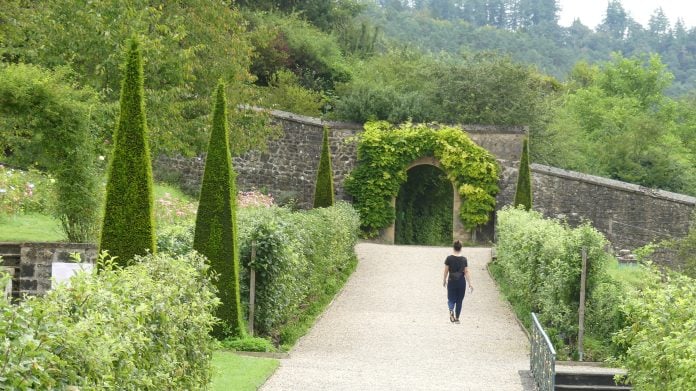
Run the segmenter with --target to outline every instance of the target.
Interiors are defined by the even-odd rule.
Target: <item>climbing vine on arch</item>
[[[346,179],[345,188],[354,198],[354,204],[360,215],[362,227],[368,237],[375,237],[379,230],[393,224],[395,217],[395,211],[391,203],[392,198],[397,196],[400,187],[407,179],[407,168],[410,163],[422,157],[431,156],[438,159],[444,172],[457,188],[461,198],[460,217],[465,227],[472,229],[487,222],[491,213],[495,207],[495,196],[498,191],[498,179],[499,167],[493,155],[473,142],[460,128],[442,126],[431,128],[423,124],[406,123],[396,127],[383,121],[365,123],[365,131],[358,136],[358,165]]]

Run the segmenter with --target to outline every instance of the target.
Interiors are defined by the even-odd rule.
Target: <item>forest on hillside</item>
[[[696,194],[696,29],[679,23],[673,26],[659,8],[645,28],[630,18],[619,0],[609,0],[602,24],[591,28],[576,21],[571,27],[559,26],[557,0],[239,0],[235,1],[77,0],[4,0],[0,21],[0,98],[0,162],[21,167],[45,167],[37,134],[47,134],[51,121],[38,121],[31,113],[37,95],[11,107],[6,103],[21,101],[26,78],[45,81],[46,88],[63,91],[59,96],[90,120],[90,132],[99,155],[108,156],[120,89],[120,60],[126,40],[136,34],[143,43],[148,121],[154,154],[195,156],[205,153],[212,91],[219,78],[228,84],[231,109],[241,104],[281,109],[307,115],[360,122],[374,120],[529,126],[532,161],[682,193]],[[243,110],[230,110],[232,149],[236,155],[252,148],[263,148],[263,141],[278,134],[263,116]]]

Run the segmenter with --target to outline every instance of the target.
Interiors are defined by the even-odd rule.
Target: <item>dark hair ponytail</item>
[[[454,242],[453,247],[455,251],[460,251],[462,247],[462,243],[458,240]]]

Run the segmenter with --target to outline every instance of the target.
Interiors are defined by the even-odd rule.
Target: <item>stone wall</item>
[[[13,270],[11,295],[15,300],[27,295],[41,295],[51,289],[52,268],[53,262],[74,262],[71,255],[75,253],[80,254],[81,263],[95,263],[97,256],[97,249],[95,245],[91,244],[59,243],[0,243],[0,255],[3,259],[2,266]]]
[[[268,142],[267,152],[251,152],[234,159],[234,166],[238,174],[237,185],[239,190],[259,189],[270,192],[281,204],[293,198],[300,207],[309,207],[313,204],[314,184],[321,151],[321,144],[324,125],[330,129],[330,141],[332,164],[337,199],[350,201],[350,195],[345,192],[343,185],[344,178],[355,168],[357,157],[357,147],[355,136],[363,130],[362,124],[325,121],[317,118],[307,117],[285,112],[273,110],[269,112],[273,121],[282,127],[284,134],[280,139]],[[473,141],[494,154],[497,158],[513,161],[520,159],[522,139],[526,133],[526,128],[507,126],[503,127],[474,125],[466,125],[462,127],[468,132]],[[159,156],[154,163],[154,171],[157,178],[175,180],[188,192],[197,193],[200,185],[205,159],[201,157],[191,159]]]
[[[687,234],[693,210],[696,206],[696,198],[618,181],[537,164],[531,164],[534,209],[549,217],[563,217],[572,225],[576,225],[585,220],[591,221],[593,226],[602,232],[612,244],[615,250],[636,248],[652,242],[673,237],[682,237]],[[498,209],[513,202],[517,176],[516,165],[507,165],[501,179],[501,192],[498,197]]]

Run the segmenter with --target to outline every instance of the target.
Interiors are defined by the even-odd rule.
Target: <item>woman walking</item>
[[[459,319],[462,307],[462,303],[466,292],[467,282],[471,293],[473,290],[473,286],[471,283],[467,259],[461,255],[461,251],[462,245],[460,241],[456,241],[453,245],[453,254],[448,256],[445,261],[445,265],[443,277],[443,287],[446,286],[448,293],[448,304],[450,321],[454,323],[460,323]]]

